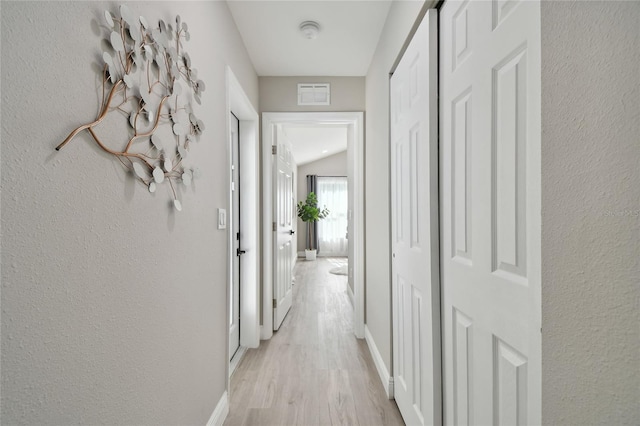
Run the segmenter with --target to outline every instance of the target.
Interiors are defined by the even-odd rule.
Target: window
[[[348,252],[347,230],[348,222],[348,186],[346,177],[319,177],[317,179],[317,188],[318,204],[321,208],[325,206],[329,209],[330,213],[326,218],[318,222],[319,253],[325,256],[346,256]]]

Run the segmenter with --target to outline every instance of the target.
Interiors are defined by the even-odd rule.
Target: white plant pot
[[[305,250],[306,260],[316,260],[316,258],[317,250],[309,250],[307,249]]]

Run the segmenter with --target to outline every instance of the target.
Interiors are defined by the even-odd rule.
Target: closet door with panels
[[[443,299],[442,310],[444,357],[445,424],[458,425],[520,425],[541,423],[541,357],[540,240],[541,236],[540,199],[541,82],[540,71],[540,5],[538,1],[447,1],[442,6],[440,17],[440,98],[441,270]]]

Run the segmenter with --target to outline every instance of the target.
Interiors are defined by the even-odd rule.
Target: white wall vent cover
[[[312,84],[308,83],[298,84],[298,105],[330,105],[330,84],[326,83],[319,84],[315,83]]]

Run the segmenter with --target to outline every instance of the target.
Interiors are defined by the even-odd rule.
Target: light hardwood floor
[[[320,258],[316,261],[298,260],[295,269],[294,301],[291,309],[278,332],[268,341],[262,341],[259,348],[248,350],[231,378],[230,411],[224,425],[364,425],[404,425],[395,402],[387,399],[366,342],[355,338],[352,327],[352,306],[347,293],[347,276],[329,274],[329,270],[347,261],[340,258]]]

